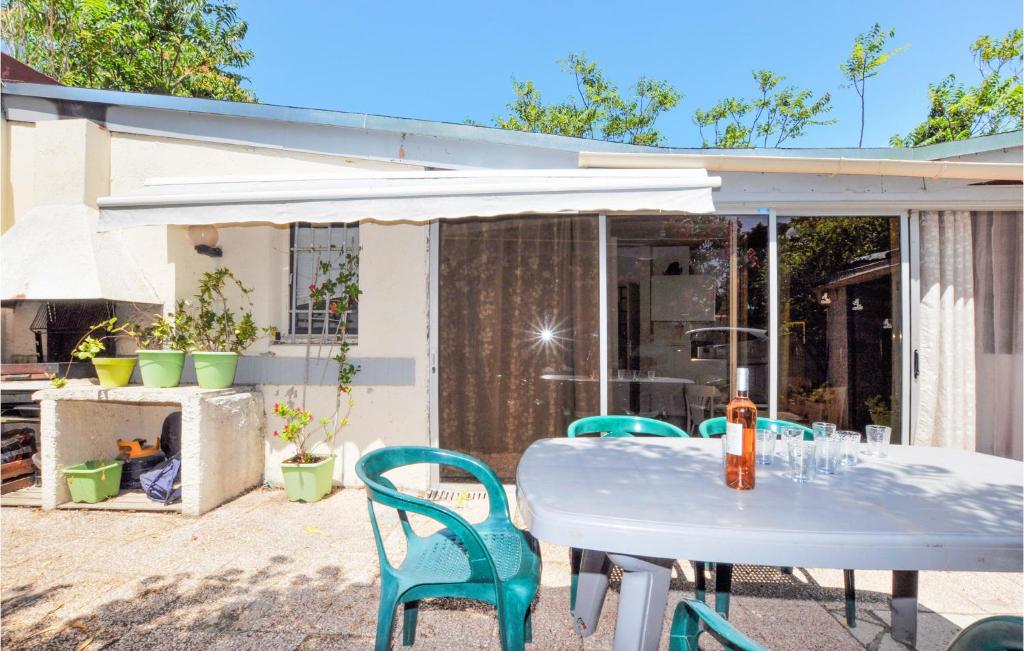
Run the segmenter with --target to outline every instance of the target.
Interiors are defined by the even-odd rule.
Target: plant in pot
[[[335,458],[334,454],[316,454],[308,450],[311,433],[306,429],[314,419],[310,411],[277,403],[273,407],[273,413],[284,420],[284,426],[273,433],[275,437],[294,445],[295,453],[281,464],[287,496],[290,501],[314,502],[319,500],[331,490]],[[330,418],[322,418],[318,421],[323,430],[325,440],[329,442],[333,437]]]
[[[233,383],[240,353],[252,345],[261,333],[272,335],[274,328],[258,328],[252,316],[251,303],[238,315],[230,306],[225,290],[232,286],[244,301],[248,302],[253,290],[247,287],[226,268],[219,268],[201,275],[193,320],[193,338],[195,347],[192,353],[195,364],[197,381],[200,387],[217,389],[229,387]]]
[[[127,386],[136,364],[136,357],[113,357],[99,356],[107,350],[105,342],[122,337],[137,337],[136,326],[130,322],[119,322],[118,317],[111,317],[103,322],[93,325],[76,344],[63,376],[55,375],[49,379],[54,387],[61,388],[67,385],[67,377],[74,360],[91,360],[96,370],[100,385],[105,388],[110,388]]]
[[[188,312],[184,301],[179,301],[175,310],[165,315],[157,315],[154,321],[141,329],[138,335],[138,355],[140,371],[144,386],[161,388],[178,386],[183,368],[186,354],[193,346],[192,338],[194,329],[194,320]]]
[[[314,278],[308,288],[307,319],[310,328],[306,343],[304,380],[301,397],[302,407],[274,404],[274,414],[284,419],[285,426],[273,435],[295,445],[295,454],[282,463],[282,472],[289,501],[318,501],[330,491],[336,457],[329,449],[327,454],[314,454],[309,449],[309,436],[305,429],[313,421],[313,416],[305,407],[314,342],[316,346],[315,358],[319,360],[325,347],[335,351],[333,358],[337,365],[337,384],[334,413],[318,420],[325,442],[331,443],[338,432],[349,424],[349,416],[355,403],[351,395],[351,383],[360,368],[348,359],[351,343],[346,340],[349,311],[361,293],[358,284],[358,255],[344,248],[331,247],[314,265]],[[319,317],[319,333],[315,326],[314,309]]]

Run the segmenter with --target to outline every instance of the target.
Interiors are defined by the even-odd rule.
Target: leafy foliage
[[[352,380],[359,370],[358,366],[349,361],[348,356],[351,345],[346,339],[348,324],[348,313],[363,291],[359,288],[358,267],[359,255],[343,248],[337,249],[332,245],[325,259],[318,259],[316,266],[317,273],[310,287],[309,322],[312,323],[312,309],[326,309],[333,315],[338,315],[333,333],[329,331],[331,319],[324,319],[324,328],[321,334],[317,354],[319,359],[320,350],[329,338],[336,343],[337,352],[334,358],[338,365],[338,384],[340,392],[349,393]],[[309,347],[307,343],[307,369],[308,367]]]
[[[195,318],[188,312],[186,301],[180,300],[177,305],[176,310],[165,315],[156,314],[152,323],[142,327],[138,334],[138,344],[141,349],[156,350],[172,350],[188,352],[194,349]]]
[[[876,22],[868,32],[859,34],[855,39],[850,54],[845,62],[840,64],[840,70],[859,96],[861,117],[860,132],[858,147],[863,146],[866,107],[865,100],[866,80],[878,75],[882,66],[894,55],[906,49],[909,46],[901,46],[887,51],[889,40],[895,37],[895,29],[885,30]]]
[[[692,117],[700,130],[703,147],[738,148],[780,146],[784,141],[801,137],[809,126],[834,124],[835,120],[821,118],[832,109],[829,93],[815,99],[810,90],[786,86],[778,88],[785,78],[769,70],[756,70],[752,75],[758,87],[758,97],[752,100],[730,97],[723,99],[707,110],[697,109]],[[711,129],[712,140],[705,134],[705,129]]]
[[[245,78],[238,72],[251,62],[254,53],[241,45],[247,31],[247,22],[238,19],[236,5],[220,0],[4,0],[2,14],[4,40],[13,56],[66,85],[242,101],[254,101],[253,93],[241,86]]]
[[[287,460],[286,463],[314,463],[323,459],[323,456],[314,454],[306,450],[312,433],[305,430],[314,418],[310,411],[275,402],[273,413],[284,420],[284,426],[280,429],[273,432],[274,436],[295,446],[295,455]],[[329,427],[331,420],[327,418],[322,418],[317,421],[323,429],[324,440],[330,441],[333,437],[334,432]]]
[[[198,292],[194,297],[197,303],[195,313],[192,318],[193,328],[192,339],[197,350],[205,351],[242,352],[252,345],[260,334],[274,334],[275,328],[258,328],[253,318],[249,297],[253,290],[247,287],[226,268],[218,268],[211,272],[204,272],[200,279]],[[250,304],[238,316],[230,306],[228,298],[225,292],[230,283],[235,288],[242,299]]]
[[[977,39],[970,48],[982,80],[977,86],[965,86],[952,73],[941,81],[928,87],[930,109],[928,117],[903,138],[894,134],[889,143],[894,146],[919,146],[1020,129],[1024,126],[1022,119],[1024,112],[1024,87],[1021,82],[1022,40],[1024,30],[1014,29],[1001,39],[984,36]]]
[[[538,90],[532,81],[513,81],[515,99],[508,104],[510,115],[495,119],[496,125],[504,129],[518,130],[646,145],[660,145],[663,137],[654,126],[661,115],[679,104],[683,96],[666,82],[642,77],[632,85],[632,96],[624,97],[615,84],[608,81],[596,62],[590,61],[582,53],[571,53],[561,64],[562,68],[574,77],[578,97],[571,97],[559,103],[545,105]]]

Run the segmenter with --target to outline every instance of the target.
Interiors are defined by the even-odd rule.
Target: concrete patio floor
[[[2,534],[2,644],[4,649],[247,649],[372,649],[379,584],[378,563],[362,490],[341,490],[313,505],[287,503],[283,491],[259,489],[194,520],[177,515],[86,511],[42,512],[36,509],[5,507],[0,515]],[[773,568],[736,567],[731,620],[753,638],[773,649],[904,649],[887,635],[889,574],[863,571],[857,573],[859,624],[852,630],[844,626],[841,571],[797,568],[790,577]],[[991,614],[1019,614],[1024,610],[1022,574],[922,573],[920,583],[919,649],[942,649],[963,626]],[[583,642],[573,633],[567,607],[569,578],[568,549],[544,544],[542,585],[535,615],[533,649],[611,649],[618,594],[610,591],[597,633]],[[441,601],[422,605],[415,649],[498,649],[494,610],[473,602]],[[689,564],[679,563],[669,605],[694,592]],[[474,520],[483,514],[484,501],[459,499],[447,504]],[[394,517],[387,517],[385,529],[389,551],[401,553],[402,537]],[[667,646],[668,612],[661,648]]]

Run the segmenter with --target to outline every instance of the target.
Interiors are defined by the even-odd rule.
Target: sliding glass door
[[[732,394],[736,366],[749,367],[751,374],[751,396],[764,413],[768,414],[769,363],[768,328],[768,216],[624,216],[607,218],[608,362],[608,413],[634,414],[668,421],[694,434],[702,420],[724,414],[724,408]]]
[[[505,480],[513,480],[519,457],[533,440],[561,434],[575,418],[600,413],[599,392],[598,221],[595,216],[550,216],[457,221],[440,223],[438,322],[439,442],[442,447],[462,451],[483,459]]]
[[[777,218],[779,301],[778,417],[807,424],[817,421],[835,422],[840,428],[861,431],[868,424],[884,424],[893,427],[892,442],[900,441],[900,407],[903,322],[901,304],[900,241],[899,217],[784,217]]]
[[[438,445],[481,457],[506,480],[513,479],[519,456],[538,438],[563,435],[568,424],[579,417],[603,413],[639,415],[668,421],[695,435],[702,420],[722,415],[734,389],[735,368],[742,366],[751,370],[751,394],[761,414],[804,423],[826,420],[856,431],[871,423],[890,424],[899,442],[902,345],[900,230],[898,217],[773,217],[763,214],[746,216],[536,216],[440,222],[436,257],[437,435]],[[768,283],[778,282],[776,305]],[[772,323],[777,323],[778,339],[772,342]]]

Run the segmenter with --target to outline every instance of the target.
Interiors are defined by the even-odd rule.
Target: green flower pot
[[[137,360],[133,357],[129,358],[119,357],[94,357],[92,362],[96,370],[100,385],[105,388],[123,387],[128,385]]]
[[[69,466],[63,469],[71,493],[72,501],[77,502],[96,503],[117,495],[119,491],[123,462],[119,460],[102,460],[100,461],[90,461],[80,464]]]
[[[185,360],[185,353],[181,351],[167,350],[137,350],[139,366],[144,386],[158,388],[175,387],[179,384]]]
[[[335,456],[329,456],[321,461],[309,464],[281,463],[287,497],[291,501],[317,502],[331,490]]]
[[[239,355],[233,352],[193,352],[192,354],[195,365],[197,382],[201,388],[218,389],[230,387],[234,381]]]

